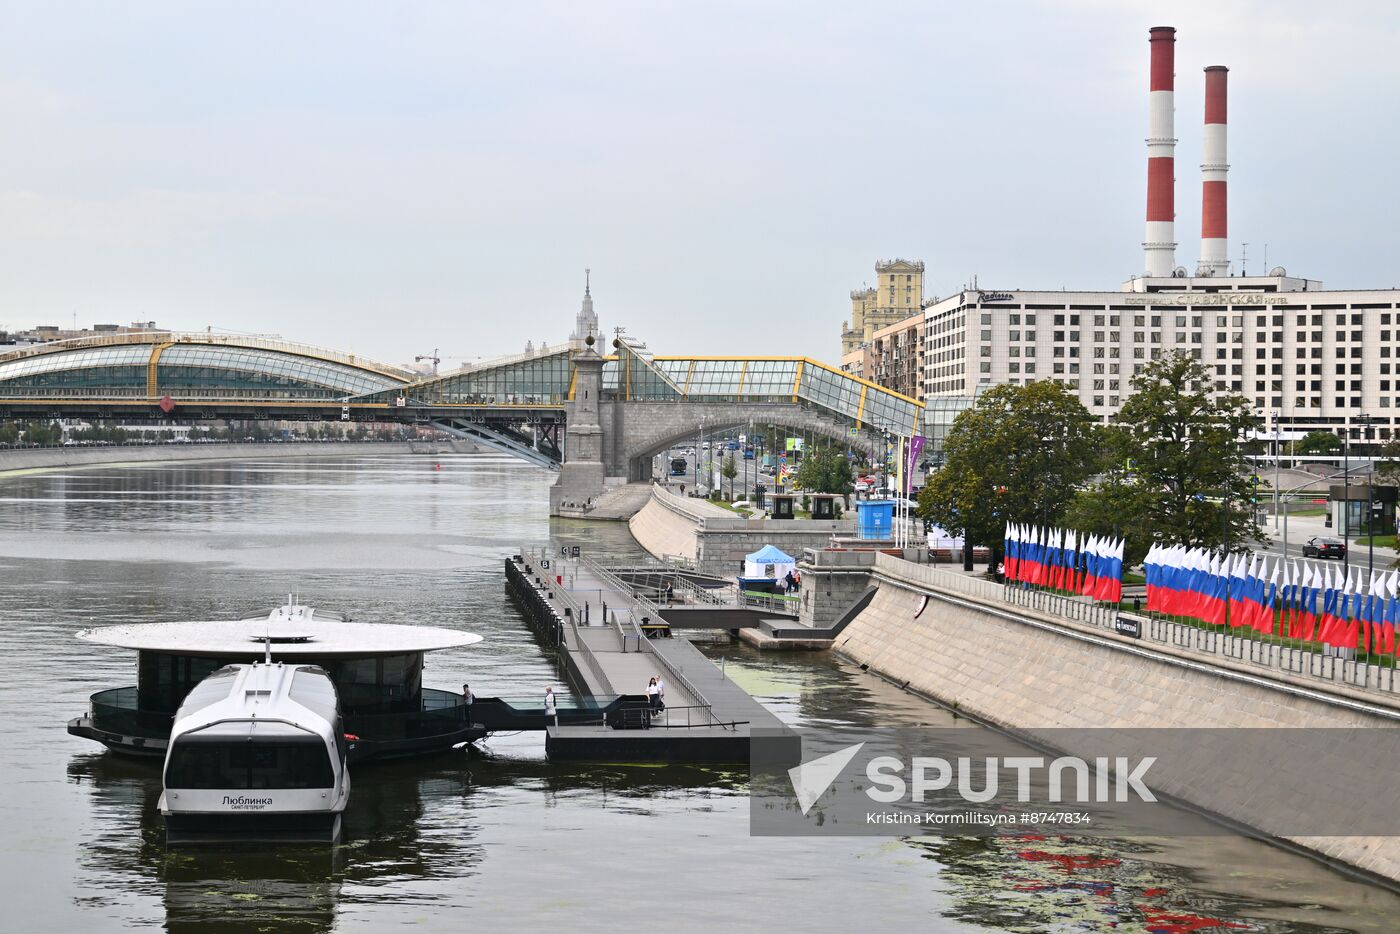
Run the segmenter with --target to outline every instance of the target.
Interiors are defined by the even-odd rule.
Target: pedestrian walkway
[[[552,758],[670,761],[748,761],[750,739],[753,729],[789,733],[778,718],[724,676],[723,672],[687,641],[679,638],[649,639],[642,628],[661,619],[658,606],[632,593],[626,583],[602,567],[582,558],[555,558],[523,551],[507,561],[507,580],[544,638],[559,650],[574,689],[582,696],[602,698],[628,697],[627,710],[609,722],[551,726],[546,729],[546,750]],[[657,675],[664,681],[666,710],[659,715],[650,714],[646,696],[649,680]]]

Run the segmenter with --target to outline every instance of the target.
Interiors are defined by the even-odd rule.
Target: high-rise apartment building
[[[876,267],[877,286],[851,291],[852,310],[851,318],[842,324],[841,353],[843,357],[874,339],[875,332],[919,313],[923,303],[924,262],[896,259],[877,262]]]
[[[924,319],[920,313],[876,331],[865,348],[867,355],[864,365],[864,378],[918,401],[923,401],[924,359]]]

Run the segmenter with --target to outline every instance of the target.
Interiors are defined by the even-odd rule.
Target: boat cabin
[[[357,622],[290,602],[263,616],[237,620],[173,622],[123,625],[78,631],[81,640],[137,651],[137,684],[94,693],[88,714],[68,722],[69,733],[100,741],[114,751],[143,755],[164,755],[175,713],[190,692],[210,674],[229,665],[248,664],[268,658],[290,664],[312,664],[323,668],[338,692],[346,730],[359,737],[355,758],[412,755],[435,751],[481,736],[467,721],[465,700],[457,692],[426,688],[422,682],[425,653],[468,646],[482,641],[477,634],[435,627]]]

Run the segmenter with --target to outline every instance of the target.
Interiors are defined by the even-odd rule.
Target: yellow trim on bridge
[[[167,341],[154,345],[149,356],[147,366],[147,396],[151,399],[156,399],[158,395],[158,368],[159,360],[164,350],[173,344]]]
[[[388,402],[350,402],[339,399],[275,400],[248,400],[207,397],[173,397],[176,406],[238,406],[276,408],[374,409],[391,411],[403,408]],[[35,397],[0,397],[0,406],[43,405],[58,404],[149,407],[153,402],[144,396],[98,398],[33,396]],[[430,403],[408,406],[415,409],[500,409],[534,411],[559,411],[563,403]]]
[[[866,403],[868,387],[862,386],[858,409],[856,416],[856,420],[858,424],[863,424],[863,415]]]
[[[259,350],[319,360],[371,372],[407,385],[419,382],[412,372],[350,354],[273,337],[221,334],[205,332],[142,331],[65,339],[0,353],[0,362],[98,347],[137,345],[205,345]]]
[[[746,356],[742,355],[690,356],[685,355],[667,356],[659,355],[651,358],[656,361],[676,362],[681,361],[702,362],[737,362],[741,361],[762,362],[791,362],[800,366],[811,365],[835,375],[852,381],[903,401],[909,402],[921,409],[925,407],[923,403],[869,380],[850,374],[830,365],[809,357],[769,355]]]

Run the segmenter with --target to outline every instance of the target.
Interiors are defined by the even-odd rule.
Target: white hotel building
[[[1107,421],[1132,393],[1131,380],[1148,362],[1175,350],[1186,351],[1211,369],[1216,392],[1241,395],[1253,404],[1263,436],[1289,438],[1314,429],[1361,437],[1357,422],[1375,425],[1373,437],[1384,441],[1400,434],[1400,289],[1324,291],[1321,281],[1289,277],[1281,267],[1264,276],[1231,276],[1228,255],[1227,67],[1210,65],[1204,71],[1201,257],[1194,277],[1175,262],[1175,28],[1160,26],[1149,29],[1150,50],[1144,272],[1115,291],[997,291],[970,289],[925,305],[923,392],[930,409],[939,398],[975,396],[985,386],[1050,379],[1063,383],[1094,415]]]
[[[1368,415],[1379,440],[1400,432],[1400,290],[1324,291],[1319,281],[1290,277],[1279,268],[1264,277],[1134,278],[1118,291],[1075,292],[966,290],[925,307],[925,399],[971,396],[989,385],[1052,379],[1064,384],[1095,416],[1106,420],[1115,414],[1131,392],[1130,380],[1147,362],[1173,350],[1185,350],[1212,369],[1217,392],[1242,395],[1253,404],[1266,434],[1278,429],[1285,433],[1324,430],[1337,433]]]

